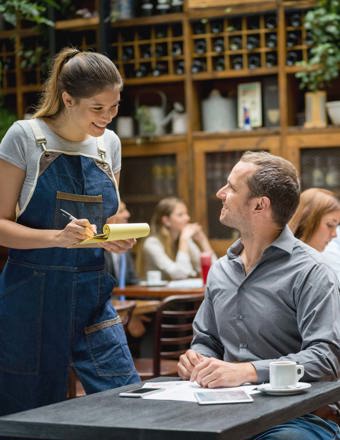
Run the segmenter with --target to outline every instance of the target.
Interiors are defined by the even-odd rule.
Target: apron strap
[[[37,145],[42,148],[46,155],[47,153],[48,155],[46,147],[47,145],[47,141],[44,135],[43,134],[41,129],[37,121],[37,119],[29,119],[28,121],[32,129]]]
[[[32,129],[37,145],[42,148],[45,154],[49,154],[46,148],[47,144],[47,141],[37,121],[37,119],[30,119],[28,121]],[[96,141],[98,154],[102,162],[105,162],[106,153],[106,149],[105,149],[103,136],[100,136]]]
[[[105,162],[106,152],[106,150],[104,144],[104,140],[103,135],[97,138],[96,137],[97,144],[97,148],[98,154],[102,162]]]

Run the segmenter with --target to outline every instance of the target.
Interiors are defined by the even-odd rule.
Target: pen
[[[77,218],[75,217],[71,214],[65,210],[60,208],[61,209],[59,209],[62,214],[69,219],[69,221],[75,220]]]

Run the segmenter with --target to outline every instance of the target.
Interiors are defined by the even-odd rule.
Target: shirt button
[[[241,320],[243,320],[243,316],[241,313],[239,316],[238,314],[238,319]]]

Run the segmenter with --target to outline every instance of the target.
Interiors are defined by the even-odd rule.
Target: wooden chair
[[[204,297],[203,293],[192,295],[176,295],[165,298],[160,304],[156,312],[155,323],[155,330],[153,358],[134,358],[136,368],[142,380],[160,376],[176,376],[179,356],[189,348],[193,336],[192,323],[198,309]]]
[[[136,302],[131,300],[127,301],[118,301],[117,303],[113,303],[120,317],[125,330],[126,331],[133,312],[136,306]],[[70,398],[80,397],[86,394],[73,368],[71,368],[69,373],[68,382],[68,390],[67,397]]]

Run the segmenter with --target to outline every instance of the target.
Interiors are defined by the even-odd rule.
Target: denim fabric
[[[28,250],[9,250],[9,259],[0,277],[0,415],[25,410],[66,399],[68,374],[70,366],[75,369],[87,393],[91,393],[140,381],[133,364],[123,328],[111,303],[111,294],[115,279],[104,271],[103,249],[77,249],[49,248]],[[63,208],[78,218],[87,218],[101,230],[106,218],[115,213],[118,206],[117,190],[109,178],[90,157],[59,155],[39,177],[34,193],[26,209],[18,219],[18,223],[38,229],[62,229],[67,222],[58,209]]]
[[[338,425],[332,421],[321,418],[313,414],[307,414],[307,415],[299,417],[290,421],[276,426],[252,438],[251,440],[340,440],[340,430]]]

